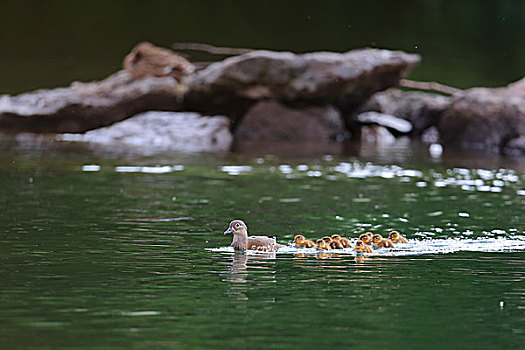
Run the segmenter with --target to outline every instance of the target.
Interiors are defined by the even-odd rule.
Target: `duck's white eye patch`
[[[240,227],[240,224],[238,222],[235,226],[236,228]]]

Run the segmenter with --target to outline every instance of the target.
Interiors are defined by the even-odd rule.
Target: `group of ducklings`
[[[353,249],[355,251],[363,253],[372,253],[372,246],[379,248],[393,248],[395,243],[408,243],[407,239],[397,231],[390,231],[388,238],[384,238],[379,234],[375,234],[368,232],[361,234]],[[294,237],[293,243],[296,247],[313,248],[324,250],[351,248],[351,242],[346,238],[342,237],[338,234],[334,234],[330,236],[325,236],[315,241],[306,239],[303,235],[299,234]]]

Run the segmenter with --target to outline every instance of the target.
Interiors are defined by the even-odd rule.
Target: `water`
[[[310,157],[296,155],[263,156],[255,154],[186,155],[182,154],[135,155],[76,146],[2,145],[0,175],[0,349],[193,349],[402,348],[521,349],[525,340],[525,226],[524,222],[525,180],[523,169],[507,165],[523,164],[521,158],[493,158],[472,154],[465,162],[446,152],[441,160],[432,160],[415,148],[396,149],[400,161],[386,161],[385,150],[362,149],[358,157],[348,152]],[[255,253],[233,253],[228,246],[232,237],[222,235],[230,219],[245,219],[252,234],[276,235],[281,243],[289,243],[298,230],[310,238],[338,232],[354,238],[366,230],[382,233],[395,229],[405,234],[411,243],[391,250],[381,250],[361,260],[351,251],[323,254],[289,247],[275,254]]]

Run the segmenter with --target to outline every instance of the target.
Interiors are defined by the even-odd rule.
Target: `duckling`
[[[338,234],[335,234],[331,235],[332,242],[333,241],[339,241],[341,238],[342,237]]]
[[[326,241],[322,239],[318,239],[316,242],[316,245],[317,249],[328,250],[332,249],[331,248],[327,243]]]
[[[392,242],[399,243],[408,243],[408,240],[397,231],[391,231],[389,234],[389,238]]]
[[[342,238],[338,241],[342,244],[343,248],[350,248],[351,246],[351,245],[350,241],[346,238]]]
[[[363,234],[362,233],[359,237],[359,240],[363,241],[364,244],[368,245],[372,245],[372,240],[373,234],[371,232],[367,232]]]
[[[362,240],[358,240],[353,250],[362,253],[372,253],[373,251],[371,247],[367,245],[366,246]]]
[[[304,236],[299,234],[295,236],[293,242],[297,248],[298,247],[311,248],[315,248],[315,244],[313,241],[305,239],[305,237]]]
[[[386,238],[384,238],[379,234],[374,234],[373,237],[373,242],[374,246],[381,247],[389,248],[393,248],[394,247],[393,243],[390,239]]]
[[[329,246],[330,242],[331,244],[332,238],[328,236],[325,236],[320,239],[324,240]]]
[[[234,220],[230,222],[228,229],[224,233],[225,235],[233,232],[233,238],[231,246],[237,251],[250,249],[251,250],[257,250],[261,247],[266,248],[266,251],[274,251],[285,246],[277,243],[275,237],[259,236],[248,236],[248,232],[247,225],[241,220]]]
[[[330,242],[330,247],[333,249],[342,249],[344,248],[340,241],[338,240],[332,240],[331,244]]]

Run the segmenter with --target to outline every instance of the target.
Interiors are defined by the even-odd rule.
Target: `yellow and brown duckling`
[[[328,245],[332,242],[332,238],[328,236],[325,236],[320,239],[324,240]]]
[[[341,238],[342,237],[338,234],[332,234],[334,235],[330,235],[332,236],[330,237],[332,241],[339,241]]]
[[[338,241],[342,244],[343,248],[351,248],[351,244],[349,240],[350,239],[344,238],[342,238]]]
[[[364,244],[368,245],[372,245],[373,241],[373,235],[371,232],[367,232],[363,234],[362,233],[359,237],[359,241],[360,239]]]
[[[249,250],[253,250],[274,251],[285,246],[277,243],[275,237],[259,236],[248,236],[248,232],[247,225],[241,220],[234,220],[230,222],[228,229],[224,232],[225,236],[227,234],[233,233],[233,238],[231,246],[237,251]]]
[[[305,237],[304,236],[299,234],[294,237],[293,243],[294,243],[296,247],[313,248],[317,247],[316,246],[314,242],[310,240],[305,239]]]
[[[381,248],[393,248],[394,246],[393,242],[389,239],[388,238],[384,238],[379,234],[374,234],[373,237],[373,245],[378,247]]]
[[[326,242],[327,241],[323,239],[319,239],[316,241],[316,245],[317,249],[328,250],[332,249],[331,248],[330,245]]]
[[[330,236],[331,240],[332,240],[330,244],[330,245],[332,249],[341,249],[345,248],[345,245],[342,240],[344,239],[338,234],[334,234]]]
[[[358,240],[356,243],[355,247],[352,249],[355,251],[363,253],[372,253],[373,251],[371,247],[365,244],[364,243],[362,240]]]
[[[408,243],[408,240],[402,235],[397,231],[391,231],[388,238],[393,242],[396,243]]]
[[[330,243],[330,247],[333,249],[342,249],[344,248],[340,241],[341,240],[332,240]]]

